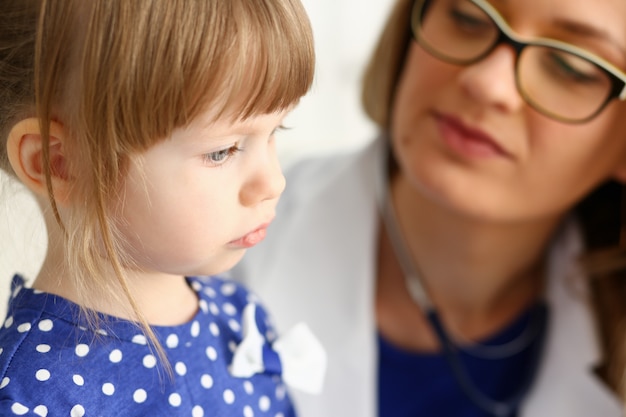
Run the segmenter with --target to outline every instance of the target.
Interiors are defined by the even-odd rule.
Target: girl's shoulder
[[[269,371],[243,378],[231,376],[228,369],[233,357],[233,349],[243,341],[244,312],[249,304],[257,305],[257,297],[240,284],[216,277],[187,279],[199,295],[199,311],[190,323],[178,326],[154,327],[174,372],[172,381],[158,369],[156,354],[142,339],[132,336],[125,324],[113,321],[98,331],[92,331],[68,320],[72,313],[63,314],[69,307],[49,294],[38,294],[29,289],[16,287],[10,308],[11,313],[0,332],[0,415],[87,415],[94,414],[106,416],[121,415],[199,415],[197,410],[213,410],[226,416],[228,410],[240,409],[237,415],[244,415],[242,409],[263,405],[264,411],[292,415],[290,402],[277,375]],[[264,309],[256,308],[260,331],[267,337],[272,337]],[[39,302],[43,306],[38,310],[33,307]]]
[[[29,356],[30,352],[47,353],[58,339],[66,340],[70,334],[80,329],[70,321],[78,314],[77,306],[60,297],[37,291],[27,287],[23,278],[15,274],[11,284],[11,294],[6,317],[0,329],[0,378],[4,378],[10,365],[14,367],[23,355]],[[0,386],[5,386],[1,382]]]

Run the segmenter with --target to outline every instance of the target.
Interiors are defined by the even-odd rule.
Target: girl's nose
[[[252,206],[264,201],[276,199],[281,195],[284,190],[286,183],[276,152],[273,142],[267,150],[266,156],[260,159],[256,169],[250,173],[249,177],[240,190],[240,201],[245,206]]]
[[[516,69],[516,57],[515,52],[510,46],[502,45],[497,47],[485,58],[463,69],[459,76],[459,82],[464,92],[474,101],[485,106],[493,107],[502,112],[514,112],[518,110],[524,105],[524,101],[517,89],[515,73]]]

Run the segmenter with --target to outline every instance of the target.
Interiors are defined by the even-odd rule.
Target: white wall
[[[39,208],[30,192],[16,181],[9,178],[0,170],[0,318],[2,317],[9,292],[9,284],[13,274],[19,273],[26,277],[34,277],[39,270],[46,249],[45,226]]]
[[[365,118],[360,106],[360,85],[362,72],[390,8],[393,0],[302,0],[309,14],[315,35],[317,60],[315,81],[311,91],[285,121],[285,125],[292,129],[280,133],[277,140],[281,159],[285,164],[307,154],[319,154],[355,148],[373,137],[375,131],[372,124]],[[9,282],[14,272],[19,272],[32,279],[39,270],[46,247],[44,226],[33,198],[20,186],[11,181],[0,171],[0,318],[4,316],[5,306],[9,291]]]
[[[313,28],[316,44],[317,64],[315,81],[311,92],[303,98],[300,104],[287,119],[285,124],[293,129],[278,135],[278,144],[283,160],[288,161],[304,154],[333,152],[355,148],[373,137],[375,130],[372,123],[366,119],[360,104],[360,85],[363,71],[394,0],[302,0],[309,14]]]

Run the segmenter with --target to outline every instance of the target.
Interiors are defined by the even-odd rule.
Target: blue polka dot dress
[[[234,350],[242,339],[242,313],[246,305],[256,302],[255,297],[236,283],[215,278],[188,278],[189,283],[198,293],[200,310],[188,324],[171,327],[153,327],[173,368],[173,377],[168,377],[137,326],[127,321],[104,316],[102,326],[94,332],[78,319],[78,307],[64,298],[26,288],[21,277],[15,276],[7,318],[0,332],[0,416],[99,416],[103,417],[138,416],[240,417],[294,417],[294,411],[280,375],[271,371],[255,374],[247,378],[234,377],[228,372]],[[271,343],[273,336],[265,311],[257,306],[255,312],[260,333]]]

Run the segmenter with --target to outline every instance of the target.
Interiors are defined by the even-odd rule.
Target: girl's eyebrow
[[[619,51],[622,56],[626,57],[626,50],[623,45],[619,42],[607,31],[599,27],[586,23],[565,18],[557,18],[555,21],[555,25],[565,31],[576,35],[583,36],[606,42]]]

